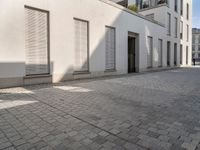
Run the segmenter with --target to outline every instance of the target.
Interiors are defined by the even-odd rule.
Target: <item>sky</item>
[[[200,0],[193,0],[193,28],[200,28]]]

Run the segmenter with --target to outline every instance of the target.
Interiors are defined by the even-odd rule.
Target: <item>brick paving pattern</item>
[[[200,68],[187,68],[181,69],[159,72],[136,75],[128,75],[119,77],[80,81],[67,82],[54,85],[39,85],[0,90],[0,150],[200,150]]]

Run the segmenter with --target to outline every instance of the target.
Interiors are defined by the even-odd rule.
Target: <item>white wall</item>
[[[157,24],[144,19],[135,15],[122,10],[122,7],[114,4],[111,5],[98,0],[75,0],[71,1],[67,0],[43,0],[18,0],[18,3],[14,0],[1,0],[0,3],[0,46],[0,66],[5,64],[5,67],[0,67],[0,78],[15,77],[25,77],[25,57],[24,16],[24,5],[38,8],[50,11],[50,50],[51,72],[54,78],[54,81],[58,81],[64,78],[64,76],[71,75],[74,71],[74,22],[73,18],[77,18],[89,21],[89,34],[90,38],[89,42],[90,60],[90,72],[98,74],[104,72],[105,68],[105,26],[108,25],[116,28],[116,65],[117,73],[127,73],[128,62],[127,49],[127,43],[128,31],[129,31],[139,34],[139,67],[140,71],[146,70],[147,64],[147,36],[152,36],[154,45],[154,67],[157,67],[157,59],[155,58],[157,51],[158,39],[163,39],[163,43],[166,43],[165,28]],[[164,45],[164,53],[166,49]],[[8,66],[10,62],[12,65]]]

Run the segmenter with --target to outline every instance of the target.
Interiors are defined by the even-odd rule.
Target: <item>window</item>
[[[154,14],[150,14],[146,15],[146,17],[150,19],[154,19]]]
[[[105,44],[106,52],[106,63],[105,61],[106,67],[105,65],[106,69],[107,70],[115,70],[115,48],[116,50],[115,42],[116,44],[115,39],[115,28],[106,26],[106,46]]]
[[[151,37],[149,37],[147,38],[148,42],[147,55],[147,67],[150,68],[153,66],[153,38]]]
[[[195,45],[192,45],[192,51],[195,51]]]
[[[151,5],[151,0],[141,0],[140,3],[140,8],[142,9],[149,8]]]
[[[199,45],[200,43],[200,34],[198,37]]]
[[[168,4],[168,0],[157,0],[157,5],[163,4],[167,3],[165,4]]]
[[[158,42],[158,66],[161,67],[162,65],[162,53],[163,47],[163,43],[161,39],[159,39]]]
[[[192,58],[195,58],[195,53],[192,53]]]
[[[183,0],[180,0],[180,14],[183,15]]]
[[[183,22],[181,20],[180,25],[180,39],[183,39]]]
[[[189,21],[189,4],[187,2],[187,16],[186,16]]]
[[[180,64],[182,65],[183,51],[182,53],[183,47],[182,43],[180,46]]]
[[[50,74],[49,57],[49,25],[48,27],[49,21],[49,15],[48,11],[40,10],[33,8],[29,7],[25,7],[25,40],[26,60],[26,68],[25,66],[26,74],[27,76],[32,75]]]
[[[178,4],[177,0],[174,0],[174,11],[177,12],[178,10]]]
[[[170,35],[171,35],[171,15],[172,14],[168,13],[168,17],[167,30],[167,34]]]
[[[192,35],[192,43],[195,44],[195,35]]]
[[[170,56],[171,52],[170,54],[171,48],[171,44],[168,40],[167,45],[167,66],[170,66]]]
[[[186,46],[186,63],[188,66],[188,46]]]
[[[177,43],[174,43],[174,64],[176,67],[177,63]]]
[[[88,72],[89,70],[89,37],[89,23],[86,21],[78,19],[74,19],[75,31],[75,68],[75,72]]]
[[[198,58],[200,58],[200,52],[198,55]]]
[[[200,51],[200,45],[198,45],[198,51]]]
[[[174,20],[175,28],[174,27],[175,31],[174,34],[175,32],[175,37],[179,36],[178,35],[178,28],[177,30],[178,26],[178,21],[176,17],[175,18],[175,22]]]
[[[187,30],[187,41],[189,41],[189,25],[186,26]]]

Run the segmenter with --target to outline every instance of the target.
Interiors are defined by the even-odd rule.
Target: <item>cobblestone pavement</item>
[[[0,149],[11,150],[71,150],[185,150],[200,150],[200,68],[181,69],[159,72],[136,75],[130,75],[119,77],[61,83],[54,85],[40,85],[0,90]]]

